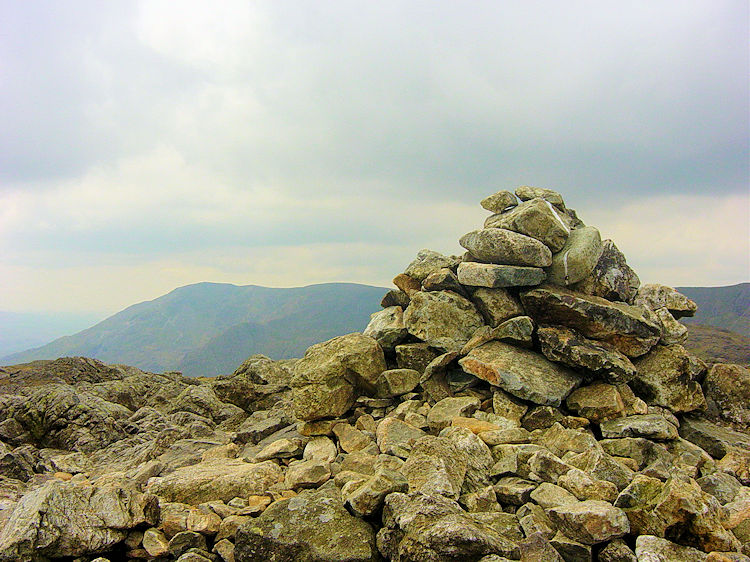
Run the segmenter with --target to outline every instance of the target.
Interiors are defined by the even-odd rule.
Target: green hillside
[[[155,300],[136,304],[79,333],[61,338],[41,347],[4,357],[0,362],[7,365],[66,356],[87,356],[111,363],[123,363],[151,371],[182,370],[185,374],[210,376],[230,372],[252,353],[261,353],[277,358],[301,356],[310,344],[342,334],[364,329],[371,313],[379,309],[379,303],[385,289],[357,284],[334,283],[284,289],[212,283],[200,283],[179,288]]]
[[[721,287],[678,287],[677,290],[684,294],[698,304],[698,311],[695,317],[681,319],[684,323],[709,325],[750,337],[750,283],[742,283],[736,285]]]

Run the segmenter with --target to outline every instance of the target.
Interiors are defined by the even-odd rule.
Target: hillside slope
[[[284,289],[212,283],[200,283],[179,288],[157,299],[134,305],[79,333],[61,338],[41,347],[4,357],[0,362],[7,365],[41,359],[52,359],[63,356],[87,356],[111,363],[124,363],[149,371],[183,370],[186,374],[210,376],[230,372],[245,358],[254,353],[263,353],[278,358],[301,356],[308,345],[338,335],[364,329],[372,312],[377,310],[385,289],[358,284],[334,283]]]
[[[709,325],[750,337],[750,283],[743,283],[735,285],[722,287],[678,287],[677,290],[684,294],[698,304],[698,311],[695,317],[681,319],[688,324],[698,324]]]

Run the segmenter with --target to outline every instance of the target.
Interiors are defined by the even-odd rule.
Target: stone
[[[699,384],[691,379],[689,355],[681,345],[668,346],[658,345],[644,356],[634,361],[637,371],[636,376],[628,383],[634,391],[649,404],[665,407],[675,413],[684,413],[705,408],[706,404],[702,390]]]
[[[458,258],[448,257],[434,251],[423,249],[418,252],[417,256],[405,270],[405,274],[415,279],[420,283],[432,273],[440,269],[445,268],[455,269],[458,263]]]
[[[733,501],[742,488],[742,484],[732,475],[721,472],[716,472],[696,480],[703,491],[708,493],[715,497],[723,505]]]
[[[475,257],[484,262],[493,264],[522,266],[543,268],[549,266],[552,262],[552,255],[548,247],[541,242],[531,237],[502,228],[486,228],[467,233],[460,238],[459,243]]]
[[[376,381],[376,396],[382,398],[396,397],[413,391],[419,383],[421,375],[419,371],[412,369],[392,369],[383,371]]]
[[[663,345],[670,345],[681,344],[685,342],[688,336],[688,330],[686,326],[677,321],[665,307],[655,309],[654,313],[661,324],[662,334],[660,341]]]
[[[405,477],[401,472],[385,469],[380,469],[373,475],[363,482],[352,481],[344,485],[341,492],[346,505],[355,516],[362,517],[369,517],[381,509],[385,497],[394,492],[408,492],[409,485]]]
[[[521,421],[521,426],[530,431],[549,428],[554,424],[562,420],[563,416],[559,409],[551,406],[536,406],[529,409]]]
[[[418,280],[404,273],[402,273],[393,278],[393,284],[400,290],[405,293],[410,297],[414,292],[421,290],[421,284],[420,280]]]
[[[192,549],[204,550],[205,551],[207,547],[206,539],[202,534],[191,531],[184,531],[173,536],[169,543],[169,554],[174,557],[178,558],[187,552]]]
[[[490,288],[480,287],[473,292],[471,299],[490,327],[495,327],[511,318],[524,315],[524,311],[518,299],[512,296],[506,289],[500,288]]]
[[[525,504],[530,500],[530,494],[536,489],[537,484],[528,480],[515,476],[500,477],[494,487],[498,501],[502,504],[506,504],[518,506]]]
[[[460,416],[470,415],[480,408],[480,399],[470,396],[464,396],[462,397],[451,397],[445,398],[436,403],[430,410],[427,416],[427,421],[431,429],[438,431],[450,425],[453,419]]]
[[[466,286],[496,288],[539,285],[547,278],[543,269],[535,267],[504,265],[470,262],[462,262],[458,267],[457,275],[460,283]]]
[[[566,503],[549,509],[548,513],[551,520],[569,537],[584,544],[592,545],[622,537],[630,532],[630,524],[627,516],[623,510],[613,506],[607,502],[599,500],[587,500],[582,502]]]
[[[402,369],[406,368],[415,370],[421,373],[424,372],[427,365],[440,355],[440,352],[432,348],[426,343],[410,343],[398,345],[395,347],[397,366]]]
[[[489,479],[489,472],[494,462],[492,454],[488,446],[472,432],[466,428],[458,427],[449,427],[441,431],[439,436],[451,440],[466,462],[466,470],[461,489],[462,494],[485,490],[491,483]]]
[[[667,308],[674,318],[677,319],[684,317],[693,317],[697,309],[697,304],[671,287],[658,284],[645,284],[640,287],[634,303],[643,306],[655,311],[660,308]]]
[[[685,416],[682,420],[679,430],[681,437],[693,443],[707,452],[716,459],[720,459],[738,449],[746,452],[750,452],[750,435],[717,424],[707,420],[693,417]]]
[[[568,369],[549,361],[530,350],[520,349],[498,341],[491,341],[474,349],[458,362],[465,371],[490,383],[521,399],[544,405],[559,406],[566,397],[580,383],[580,377]]]
[[[288,466],[284,480],[284,484],[288,489],[315,488],[328,481],[332,475],[330,465],[330,463],[320,460],[310,460],[294,461]]]
[[[465,297],[469,297],[466,289],[460,284],[456,275],[451,269],[443,268],[429,275],[423,282],[423,289],[426,291],[452,291]]]
[[[565,208],[565,205],[561,194],[551,189],[528,186],[521,186],[515,190],[516,196],[522,201],[527,201],[536,198],[542,198],[561,210]]]
[[[602,254],[603,248],[599,232],[595,227],[585,226],[571,231],[562,249],[553,255],[551,265],[545,268],[548,282],[553,285],[566,286],[577,283],[589,276],[594,269]]]
[[[492,402],[492,411],[497,415],[512,421],[516,426],[520,426],[521,420],[528,410],[528,406],[502,390],[495,389],[493,393]]]
[[[537,333],[542,351],[546,357],[552,361],[559,362],[573,368],[584,369],[598,377],[615,384],[625,384],[635,376],[636,370],[632,362],[612,345],[586,338],[575,330],[561,326],[539,326]]]
[[[604,438],[641,437],[660,441],[678,439],[678,428],[662,416],[658,414],[647,414],[622,417],[600,423],[600,429]]]
[[[364,331],[364,335],[372,337],[385,349],[392,349],[409,335],[405,326],[403,318],[403,309],[399,306],[392,306],[370,315],[370,321]]]
[[[348,453],[364,449],[372,444],[372,439],[366,434],[347,423],[339,423],[333,427],[333,432],[337,439],[341,450]]]
[[[213,536],[217,534],[220,529],[222,519],[216,513],[204,511],[201,509],[192,509],[188,515],[187,522],[188,531],[196,532],[208,536]]]
[[[602,245],[602,253],[592,272],[582,280],[572,285],[571,289],[581,293],[601,297],[611,301],[617,301],[632,304],[640,285],[640,281],[636,273],[627,265],[625,257],[611,240],[605,240]]]
[[[451,427],[462,427],[468,429],[475,434],[485,433],[489,431],[497,431],[501,429],[499,426],[491,422],[473,418],[459,416],[452,419],[451,422]]]
[[[172,402],[167,412],[172,413],[189,412],[211,420],[216,423],[220,423],[233,418],[243,417],[247,414],[239,406],[221,401],[217,395],[215,390],[207,385],[192,385],[185,388]]]
[[[266,560],[270,562],[294,562],[299,560],[341,562],[376,562],[379,558],[373,530],[367,522],[351,515],[344,507],[340,492],[334,485],[327,485],[315,491],[308,491],[291,498],[278,501],[269,506],[260,516],[241,526],[237,531],[235,543],[235,559],[239,562]]]
[[[530,497],[536,504],[547,510],[559,506],[578,502],[575,496],[563,488],[548,482],[542,482],[535,490],[531,492]]]
[[[606,421],[623,416],[625,412],[625,406],[616,386],[604,383],[596,383],[591,385],[578,388],[571,393],[566,400],[567,407],[571,410],[595,423]]]
[[[750,370],[739,365],[731,364],[715,364],[710,369],[703,382],[704,393],[708,402],[715,404],[721,418],[750,429]]]
[[[179,468],[168,475],[152,478],[148,482],[147,491],[172,502],[179,502],[194,505],[213,500],[229,501],[233,498],[265,493],[269,487],[281,480],[282,472],[278,465],[271,461],[266,461],[259,463],[247,463],[240,459],[228,459],[216,461],[203,462],[193,465]]]
[[[157,497],[126,488],[106,488],[52,480],[24,495],[16,505],[0,533],[0,560],[35,560],[44,557],[52,558],[81,556],[105,551],[126,538],[129,530],[144,524],[153,525],[157,524],[159,509]]]
[[[270,443],[258,452],[253,459],[256,463],[275,458],[291,458],[299,456],[303,453],[305,443],[299,438],[293,439],[279,439]]]
[[[541,198],[535,198],[523,202],[519,205],[503,213],[491,216],[485,221],[484,228],[498,228],[507,229],[533,238],[543,243],[553,252],[557,252],[562,249],[570,233],[570,228],[566,221],[567,215],[562,214],[547,201]]]
[[[434,358],[425,369],[423,374],[420,379],[420,385],[431,402],[437,402],[453,395],[448,379],[448,375],[450,367],[458,356],[458,352],[453,351]]]
[[[561,556],[565,560],[573,560],[590,562],[592,559],[592,547],[589,545],[585,545],[570,538],[559,531],[550,539],[550,543]]]
[[[680,545],[659,537],[651,535],[642,535],[637,537],[635,551],[638,562],[702,562],[707,560],[707,554],[691,547]]]
[[[533,336],[535,329],[534,321],[529,316],[517,316],[506,321],[494,328],[488,326],[484,326],[478,329],[466,345],[461,349],[461,354],[465,355],[475,348],[493,340],[501,341],[507,343],[520,347],[531,348],[533,345]]]
[[[376,433],[377,443],[380,450],[384,453],[394,455],[402,458],[406,458],[411,450],[413,445],[417,440],[426,435],[424,431],[396,418],[384,418],[378,425]]]
[[[518,201],[516,197],[512,192],[505,190],[496,193],[485,198],[480,203],[483,208],[493,213],[500,213],[509,207],[517,205]]]
[[[488,554],[498,554],[516,559],[520,557],[518,545],[500,534],[493,528],[474,519],[454,501],[439,495],[416,493],[393,493],[386,497],[383,512],[383,527],[377,534],[378,549],[386,560],[477,560]]]
[[[572,468],[568,471],[559,477],[557,482],[559,486],[567,490],[574,495],[577,499],[582,501],[589,500],[598,500],[613,503],[616,499],[618,495],[618,488],[612,483],[607,481],[595,479],[587,473],[577,468]]]
[[[566,456],[566,462],[579,469],[587,473],[594,478],[611,482],[620,490],[625,489],[633,479],[634,475],[634,471],[597,447],[592,448],[573,456]]]
[[[448,438],[427,435],[416,441],[408,458],[400,470],[407,478],[410,492],[423,492],[427,494],[438,494],[454,499],[460,496],[468,465],[468,460],[459,448]]]
[[[534,532],[529,534],[526,540],[520,543],[521,556],[521,560],[532,562],[564,562],[564,559],[552,545],[542,532]]]
[[[308,421],[341,416],[352,406],[360,389],[373,391],[378,377],[386,368],[383,350],[376,340],[362,334],[355,333],[335,338],[312,346],[307,350],[304,357],[296,363],[291,384],[295,415],[298,419]]]
[[[216,542],[212,550],[213,553],[219,554],[224,562],[235,562],[236,559],[234,555],[234,544],[227,539],[223,539]]]
[[[400,290],[389,290],[383,297],[380,304],[382,308],[388,308],[394,306],[398,306],[404,309],[408,306],[410,299],[406,293]]]
[[[458,351],[468,342],[475,330],[484,324],[484,320],[471,302],[455,293],[445,291],[419,292],[413,295],[411,302],[404,315],[404,320],[409,333],[430,345],[445,352]]]
[[[599,562],[638,562],[636,555],[627,545],[623,539],[615,539],[607,544],[599,553]]]
[[[637,357],[646,353],[657,343],[661,335],[661,331],[651,312],[639,307],[608,301],[599,297],[585,295],[559,287],[546,285],[521,294],[521,300],[527,313],[540,324],[559,325],[574,329],[587,338],[607,342],[629,358]]]

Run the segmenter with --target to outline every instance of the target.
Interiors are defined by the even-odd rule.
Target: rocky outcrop
[[[0,389],[0,559],[43,561],[58,559],[104,562],[132,559],[187,562],[276,561],[471,561],[538,560],[550,561],[745,560],[750,551],[750,441],[746,368],[734,365],[703,365],[679,345],[687,330],[678,320],[695,312],[694,304],[668,286],[643,285],[612,241],[600,241],[597,229],[585,226],[555,191],[526,186],[493,194],[481,203],[491,214],[482,228],[461,237],[467,252],[459,258],[425,250],[401,273],[363,334],[349,334],[312,346],[301,360],[275,361],[263,356],[250,357],[230,376],[190,380],[175,373],[153,374],[76,357],[4,368]]]

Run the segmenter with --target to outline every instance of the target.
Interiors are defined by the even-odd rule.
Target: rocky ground
[[[193,380],[176,373],[154,374],[83,358],[67,358],[0,369],[0,560],[157,561],[483,561],[750,561],[750,373],[740,365],[705,365],[680,346],[688,332],[678,319],[696,312],[693,302],[666,286],[642,285],[614,244],[580,221],[556,192],[526,187],[490,196],[481,203],[491,214],[483,228],[461,237],[464,257],[444,256],[424,249],[400,276],[363,334],[345,335],[311,347],[302,359],[279,362],[253,355],[230,376]]]

